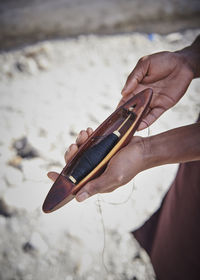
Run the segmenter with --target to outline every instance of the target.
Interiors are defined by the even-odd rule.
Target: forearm
[[[200,77],[200,34],[191,45],[183,49],[176,52],[184,56],[187,62],[190,66],[194,74],[194,78],[196,78]]]
[[[182,127],[176,128],[154,136],[144,138],[144,151],[145,149],[144,155],[145,169],[166,164],[177,163],[200,160],[200,122],[194,124]]]

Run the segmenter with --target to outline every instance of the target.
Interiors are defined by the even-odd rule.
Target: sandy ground
[[[128,74],[141,56],[159,51],[180,49],[190,43],[200,31],[189,30],[182,33],[176,33],[165,36],[156,35],[132,34],[108,36],[81,36],[75,39],[43,42],[14,51],[0,54],[0,127],[1,131],[0,146],[0,183],[0,279],[33,280],[62,280],[139,279],[154,279],[154,274],[148,257],[131,236],[129,232],[140,225],[157,209],[163,196],[174,177],[177,165],[169,165],[145,171],[134,179],[135,186],[132,194],[133,181],[116,191],[99,197],[105,229],[105,246],[103,254],[104,238],[101,216],[99,212],[97,195],[80,204],[74,200],[64,207],[52,214],[43,214],[40,208],[51,184],[45,173],[50,170],[61,171],[64,164],[63,156],[66,149],[75,139],[76,135],[80,130],[89,126],[96,128],[114,109],[120,98],[120,92]],[[150,129],[150,135],[176,127],[194,122],[198,115],[199,107],[200,81],[194,80],[180,103],[162,116]],[[24,158],[16,153],[23,141],[17,142],[25,136],[30,145],[27,149],[31,151],[30,158]],[[130,196],[128,202],[113,206],[110,202],[122,202]],[[149,131],[144,131],[140,135],[147,136]],[[102,263],[102,253],[104,258]]]

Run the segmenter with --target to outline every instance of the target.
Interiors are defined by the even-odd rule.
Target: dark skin
[[[122,92],[122,98],[119,104],[121,105],[131,97],[146,88],[152,88],[154,93],[152,101],[150,105],[150,109],[144,120],[139,126],[139,130],[143,129],[151,124],[162,114],[177,103],[185,93],[193,78],[200,77],[200,64],[198,63],[200,60],[200,35],[192,45],[177,52],[162,52],[143,57],[140,59],[135,67],[128,77]]]
[[[97,178],[89,182],[80,190],[76,196],[77,201],[82,201],[97,193],[101,193],[110,192],[127,183],[137,175],[141,171],[157,166],[172,163],[177,163],[200,160],[200,123],[190,125],[167,131],[157,135],[145,138],[141,137],[133,137],[129,144],[121,150],[112,158],[103,174]],[[150,125],[156,120],[167,110],[176,104],[185,93],[192,80],[200,76],[200,37],[199,35],[192,45],[182,50],[175,52],[162,52],[154,54],[141,58],[129,76],[122,91],[122,98],[119,105],[123,104],[127,100],[145,88],[152,88],[154,93],[149,110],[140,125],[139,130],[143,129]],[[76,152],[80,145],[83,144],[92,133],[92,128],[80,132],[75,144],[70,146],[65,155],[65,161],[68,162]],[[57,172],[49,172],[48,177],[55,181],[58,176]]]

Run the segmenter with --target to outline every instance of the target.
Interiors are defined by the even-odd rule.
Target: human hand
[[[185,93],[190,83],[195,76],[193,64],[196,63],[191,59],[190,52],[184,50],[177,52],[162,52],[143,57],[140,59],[135,67],[128,77],[124,87],[122,91],[122,98],[118,106],[123,105],[126,101],[139,92],[147,88],[153,88],[153,95],[148,112],[139,126],[138,130],[141,130],[149,126],[162,114],[167,110],[176,104]]]
[[[143,144],[142,137],[133,137],[131,141],[127,146],[122,149],[112,158],[108,164],[106,169],[101,176],[87,183],[76,195],[76,199],[80,202],[93,195],[99,193],[106,193],[111,192],[117,188],[129,182],[136,174],[145,169],[145,162],[143,159],[143,154],[145,149]],[[65,160],[67,164],[70,160],[78,150],[79,146],[83,144],[91,134],[93,132],[91,128],[86,129],[88,130],[83,130],[80,132],[75,144],[71,145],[65,154]],[[59,174],[55,172],[48,172],[48,177],[54,181],[56,180]]]

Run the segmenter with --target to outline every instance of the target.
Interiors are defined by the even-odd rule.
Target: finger
[[[78,136],[76,140],[76,144],[74,144],[70,145],[69,149],[65,152],[65,157],[64,155],[66,163],[70,160],[71,160],[71,159],[77,151],[79,146],[83,144],[93,132],[93,129],[89,127],[86,131],[84,130],[81,131]]]
[[[164,109],[162,108],[155,108],[151,110],[148,114],[142,121],[139,126],[137,130],[139,131],[144,129],[151,125],[153,123],[161,116],[164,111]]]
[[[75,144],[71,144],[68,149],[65,153],[64,157],[65,159],[66,164],[68,162],[69,162],[74,155],[77,151],[78,150],[78,146]]]
[[[59,175],[57,172],[48,172],[47,175],[53,182],[55,182]]]
[[[87,132],[89,136],[93,133],[93,129],[90,127],[88,127],[86,131]]]
[[[131,93],[127,96],[123,96],[117,106],[117,108],[118,108],[124,104],[132,97],[135,95],[135,91],[133,94],[133,92]]]
[[[139,84],[135,90],[129,94],[122,97],[119,103],[118,102],[117,108],[118,108],[128,101],[128,100],[134,96],[138,93],[142,91],[147,88],[149,87],[142,84]]]
[[[143,79],[146,75],[148,71],[149,65],[149,60],[148,56],[144,56],[146,57],[141,58],[138,62],[133,70],[128,77],[124,87],[122,90],[122,95],[125,96],[129,95],[132,92],[136,89],[138,85]]]
[[[112,176],[108,169],[107,173],[106,171],[99,177],[93,180],[88,183],[76,194],[76,198],[78,202],[81,202],[90,197],[98,193],[101,193],[106,192],[112,188],[113,188],[114,184],[114,176]]]
[[[121,106],[126,102],[124,98],[120,99],[120,100],[116,108],[117,109]]]
[[[126,96],[136,89],[136,88],[139,83],[140,79],[137,78],[133,72],[132,72],[128,78],[124,87],[122,90],[122,93],[120,93],[124,96]]]
[[[76,140],[76,144],[79,146],[83,144],[88,138],[88,133],[84,130],[82,130],[79,134]]]

